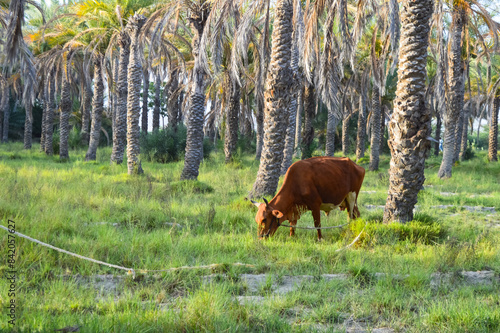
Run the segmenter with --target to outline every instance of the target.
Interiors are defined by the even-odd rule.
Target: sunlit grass
[[[17,237],[18,303],[17,330],[44,332],[76,324],[82,325],[80,332],[125,332],[248,331],[263,332],[316,331],[323,327],[342,331],[342,324],[349,318],[366,320],[368,328],[385,327],[412,332],[494,332],[500,328],[498,285],[486,286],[455,286],[437,291],[430,288],[430,275],[435,272],[459,272],[463,270],[493,270],[500,274],[500,228],[490,225],[500,223],[500,215],[486,212],[468,212],[463,206],[493,207],[500,212],[500,167],[498,163],[485,163],[483,153],[477,153],[477,158],[461,163],[453,169],[453,179],[441,180],[436,175],[440,160],[433,157],[427,161],[425,189],[420,192],[416,220],[406,225],[385,225],[381,223],[383,210],[368,210],[364,205],[384,205],[388,186],[388,156],[381,156],[381,171],[367,173],[359,200],[362,217],[343,230],[324,230],[324,242],[317,243],[315,231],[297,230],[296,237],[290,238],[285,227],[267,242],[257,241],[254,206],[244,199],[251,188],[259,163],[250,155],[240,155],[236,163],[225,165],[223,154],[214,154],[201,165],[198,182],[179,182],[183,162],[164,164],[143,162],[145,176],[128,177],[126,165],[109,165],[110,148],[99,149],[97,162],[84,162],[84,150],[71,151],[69,163],[59,163],[58,157],[48,157],[34,149],[24,152],[20,143],[0,145],[0,218],[15,220],[17,231],[64,249],[106,262],[136,269],[161,269],[217,263],[224,264],[218,271],[194,270],[142,276],[135,281],[128,277],[118,293],[103,295],[100,291],[65,276],[126,273],[61,254]],[[258,293],[267,298],[257,305],[239,305],[234,297],[247,293],[237,280],[240,273],[266,273],[276,277],[288,275],[312,275],[316,281],[289,294],[277,296],[265,288]],[[337,212],[322,220],[323,226],[339,225],[347,222],[346,212]],[[321,281],[320,275],[345,272],[351,277],[344,281]],[[204,285],[201,277],[213,273],[226,274],[219,283]],[[8,303],[6,279],[0,281],[0,307]],[[373,277],[375,273],[410,275],[401,281],[390,278],[378,280]],[[365,232],[353,248],[339,252],[335,251],[350,243],[364,227]],[[307,212],[299,222],[299,226],[312,226],[312,216]],[[6,235],[3,230],[0,239],[0,253],[7,254]],[[7,317],[4,311],[0,316],[0,330],[8,330]],[[250,263],[256,268],[232,267],[234,262]],[[2,260],[0,274],[4,274],[8,268]],[[435,208],[440,205],[454,205],[445,209]]]

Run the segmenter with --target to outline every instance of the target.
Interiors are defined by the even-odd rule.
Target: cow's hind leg
[[[350,219],[354,219],[358,217],[359,215],[359,210],[357,210],[356,203],[356,192],[349,192],[345,199],[347,204],[348,211],[349,217]],[[357,211],[357,214],[354,213]]]
[[[316,228],[320,228],[321,227],[320,212],[319,208],[312,210],[313,220],[314,218],[314,224]],[[318,242],[322,240],[322,236],[321,231],[320,229],[317,229],[318,238]]]

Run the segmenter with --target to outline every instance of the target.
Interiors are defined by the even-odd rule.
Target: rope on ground
[[[280,224],[280,227],[288,227],[298,229],[302,229],[317,230],[332,229],[337,228],[341,228],[347,226],[350,222],[347,223],[342,225],[325,227],[305,227],[293,226],[284,224]]]
[[[335,252],[339,252],[347,249],[353,246],[358,240],[365,230],[367,223],[366,221],[365,224],[365,225],[361,232],[358,235],[350,244],[342,248],[336,250]]]
[[[102,265],[126,271],[128,275],[133,275],[134,278],[137,271],[132,268],[129,268],[104,262],[77,254],[51,245],[30,237],[16,231],[12,233],[30,241],[60,252],[82,259]],[[161,270],[150,270],[142,269],[136,270],[141,273],[156,272],[169,272],[188,269],[202,269],[215,268],[225,266],[225,264],[210,264],[212,265],[192,266],[184,266],[173,268]],[[232,263],[231,266],[240,266],[254,268],[254,265],[239,263]],[[8,232],[12,230],[4,226],[0,225],[0,227]]]

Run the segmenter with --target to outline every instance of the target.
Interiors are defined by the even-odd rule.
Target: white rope
[[[325,227],[303,227],[280,224],[280,227],[288,227],[298,229],[302,229],[317,230],[332,229],[337,228],[341,228],[347,226],[350,222],[347,223],[342,225]]]
[[[93,262],[99,264],[118,269],[127,271],[127,275],[133,275],[134,278],[136,273],[134,269],[107,263],[102,261],[97,260],[64,250],[30,237],[16,231],[15,230],[14,234],[38,244],[69,255],[85,260]],[[144,270],[146,269],[137,270],[141,273],[156,272],[168,272],[181,270],[188,269],[203,269],[220,267],[226,264],[210,264],[212,265],[192,266],[184,266],[173,268],[161,270]],[[254,265],[240,263],[238,262],[230,265],[233,266],[240,266],[254,268]],[[9,232],[12,230],[4,226],[0,225],[0,229],[1,228]]]

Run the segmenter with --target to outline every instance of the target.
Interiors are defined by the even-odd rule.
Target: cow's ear
[[[280,219],[284,216],[283,213],[277,210],[273,210],[272,213],[274,216]]]

